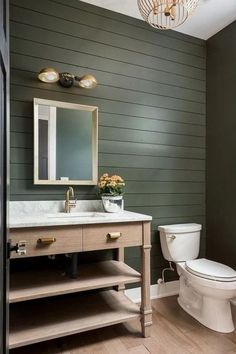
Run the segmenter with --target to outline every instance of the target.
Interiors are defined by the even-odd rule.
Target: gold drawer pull
[[[45,238],[39,238],[37,241],[38,244],[44,245],[48,245],[53,243],[56,242],[56,238],[50,237],[46,238],[48,237],[43,237]]]
[[[122,234],[121,232],[111,232],[107,234],[107,238],[110,239],[114,240],[119,238],[123,235]]]

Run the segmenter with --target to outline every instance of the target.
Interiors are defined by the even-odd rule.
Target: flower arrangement
[[[107,172],[100,177],[98,185],[99,190],[99,194],[105,196],[120,196],[124,194],[123,189],[125,185],[124,181],[120,176],[116,175],[109,176],[109,175]]]

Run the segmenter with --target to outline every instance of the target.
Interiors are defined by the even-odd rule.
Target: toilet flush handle
[[[176,236],[175,235],[171,235],[167,237],[171,239],[171,240],[175,240],[176,238]]]

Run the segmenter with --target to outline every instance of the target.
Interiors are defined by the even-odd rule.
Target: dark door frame
[[[8,242],[8,225],[9,175],[9,4],[8,0],[0,0],[0,354],[8,354],[8,337],[9,332],[8,327],[8,288],[9,268],[8,264],[9,262],[7,240]]]

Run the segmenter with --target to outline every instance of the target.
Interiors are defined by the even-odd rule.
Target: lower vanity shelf
[[[45,341],[56,338],[83,332],[90,330],[128,321],[140,317],[140,309],[138,305],[133,303],[125,296],[123,292],[119,292],[114,290],[107,290],[94,293],[83,293],[70,295],[65,298],[57,297],[43,300],[38,300],[16,304],[12,304],[10,330],[9,345],[10,349]]]

